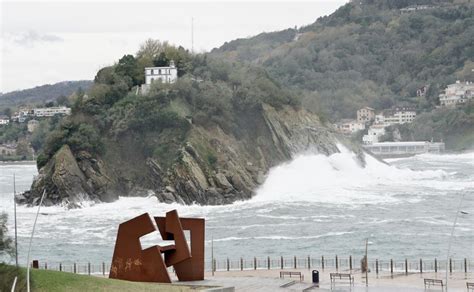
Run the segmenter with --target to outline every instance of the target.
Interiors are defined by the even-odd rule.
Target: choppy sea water
[[[455,229],[451,253],[454,258],[474,258],[474,153],[437,155],[427,154],[403,159],[389,160],[390,166],[369,157],[365,169],[356,162],[352,153],[343,149],[342,153],[327,157],[320,155],[306,154],[297,157],[292,161],[271,170],[267,179],[253,199],[224,206],[187,206],[158,203],[155,198],[124,197],[113,203],[93,204],[85,202],[83,209],[67,210],[61,207],[43,207],[39,216],[31,257],[44,262],[111,262],[118,224],[146,212],[160,217],[168,210],[177,209],[181,217],[204,217],[206,221],[206,253],[209,257],[212,238],[215,258],[240,258],[292,256],[350,255],[361,256],[365,250],[365,238],[369,239],[369,252],[371,256],[385,259],[422,258],[445,257],[450,233],[461,198],[462,208]],[[37,172],[35,165],[3,164],[0,168],[0,210],[9,213],[10,234],[13,234],[13,172],[16,176],[17,191],[27,190]],[[18,206],[19,257],[21,262],[25,265],[28,241],[37,208]],[[146,236],[142,242],[144,246],[152,245],[160,239],[156,236]]]

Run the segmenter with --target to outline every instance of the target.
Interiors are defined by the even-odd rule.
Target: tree
[[[56,100],[56,103],[60,106],[69,106],[70,104],[69,99],[64,95],[59,96]]]
[[[30,151],[28,143],[26,140],[22,140],[18,142],[16,150],[16,154],[25,158],[29,155],[30,155]]]
[[[10,118],[11,118],[12,112],[11,108],[8,107],[3,110],[3,114]]]
[[[162,52],[158,55],[159,56],[155,58],[153,62],[154,64],[154,66],[160,67],[165,66],[169,66],[170,60],[169,60],[164,52]]]
[[[167,42],[163,42],[163,43],[158,40],[148,39],[141,45],[139,50],[136,55],[139,60],[139,63],[145,67],[146,66],[150,66],[152,65],[155,58],[159,56],[160,53],[164,51],[165,47],[169,46]]]
[[[132,82],[129,87],[138,85],[142,83],[144,78],[142,70],[139,69],[138,63],[134,56],[130,55],[124,55],[119,61],[115,68],[115,72],[119,75],[121,76],[130,78],[131,82]]]
[[[7,223],[8,219],[8,215],[6,213],[2,212],[0,215],[0,256],[12,256],[14,252],[13,243],[12,239],[7,235],[8,231]]]

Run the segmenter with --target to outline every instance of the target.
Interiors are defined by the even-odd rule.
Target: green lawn
[[[166,284],[131,282],[91,276],[74,274],[70,273],[45,270],[37,270],[33,269],[31,272],[32,291],[46,292],[67,291],[144,291],[169,291],[173,292],[183,291],[200,290],[207,287],[194,287]],[[3,282],[3,288],[9,287],[7,291],[11,290],[11,284],[15,274],[19,273],[13,266],[0,265],[0,278],[4,278],[0,282]],[[26,286],[24,283],[26,269],[21,269],[22,276],[16,291],[26,291]],[[3,291],[2,287],[0,287],[0,291]]]

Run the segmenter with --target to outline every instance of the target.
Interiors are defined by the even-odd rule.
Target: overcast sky
[[[194,50],[200,52],[209,50],[233,39],[253,36],[262,32],[269,32],[313,23],[318,17],[331,13],[348,0],[317,0],[302,2],[244,1],[240,2],[222,1],[217,2],[181,1],[166,2],[162,1],[107,1],[96,2],[88,1],[67,1],[55,2],[35,1],[25,2],[1,0],[0,10],[1,16],[0,92],[7,92],[67,80],[93,79],[98,69],[112,64],[125,54],[134,54],[145,39],[152,38],[191,48],[191,19],[194,18]]]

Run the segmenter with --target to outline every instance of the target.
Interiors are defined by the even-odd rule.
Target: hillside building
[[[343,134],[351,134],[361,130],[365,130],[365,123],[359,123],[358,121],[352,120],[342,120],[340,123],[334,124],[334,126],[338,132],[342,133]]]
[[[425,85],[417,89],[416,94],[417,97],[425,97],[429,87],[429,85]]]
[[[406,142],[390,142],[374,143],[370,145],[363,145],[364,149],[368,150],[379,157],[384,158],[406,157],[409,156],[426,153],[436,153],[438,154],[444,152],[445,148],[445,144],[442,142],[413,141],[412,141]]]
[[[4,115],[0,116],[0,125],[8,125],[10,121],[9,117],[7,116],[2,116]]]
[[[357,122],[360,123],[368,123],[373,120],[375,119],[375,111],[373,108],[367,107],[366,107],[359,109],[357,112]]]
[[[12,121],[18,122],[21,123],[25,122],[27,117],[33,115],[33,110],[29,108],[20,108],[19,110],[12,115]]]
[[[178,77],[178,70],[173,60],[171,60],[169,66],[165,67],[146,67],[145,70],[145,84],[148,85],[152,84],[154,82],[159,80],[164,83],[175,83]]]
[[[16,155],[16,145],[8,144],[0,144],[0,156],[11,156]]]
[[[369,145],[374,143],[378,143],[381,136],[385,134],[385,125],[381,124],[377,124],[371,126],[368,131],[368,134],[363,136],[362,141],[363,139],[363,144]]]
[[[407,13],[414,12],[422,10],[433,9],[434,7],[435,6],[425,5],[411,5],[413,6],[405,7],[400,9],[401,14]]]
[[[445,93],[440,94],[439,97],[441,106],[452,106],[460,104],[464,104],[470,99],[474,98],[474,82],[465,81],[467,82],[456,81],[456,83],[448,85],[444,92]]]
[[[70,115],[71,111],[71,109],[63,106],[60,107],[38,108],[33,109],[33,115],[36,117],[52,117],[56,115]]]
[[[388,111],[386,111],[383,115],[383,119],[382,123],[386,126],[388,126],[394,124],[400,124],[411,123],[416,117],[416,112],[414,109],[410,108],[395,108],[395,109]]]

